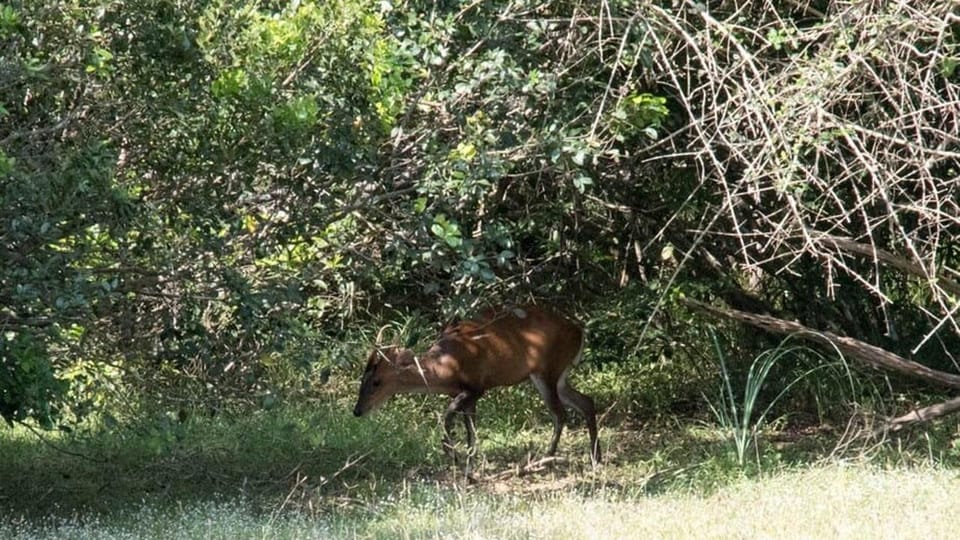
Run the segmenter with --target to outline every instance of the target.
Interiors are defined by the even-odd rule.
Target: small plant
[[[663,124],[670,112],[666,105],[667,101],[665,97],[644,93],[634,93],[625,98],[612,113],[612,123],[617,137],[621,139],[636,133],[642,133],[651,140],[657,139],[659,135],[658,131],[662,129]]]
[[[784,387],[759,415],[754,419],[758,398],[772,368],[780,359],[792,355],[809,355],[822,360],[822,354],[806,346],[787,346],[793,336],[788,336],[777,347],[762,352],[752,362],[743,385],[743,396],[741,401],[737,400],[734,393],[731,374],[715,334],[712,338],[720,366],[721,375],[720,402],[716,405],[707,397],[707,403],[718,422],[725,432],[730,433],[730,439],[733,444],[739,466],[744,466],[747,450],[752,444],[756,450],[757,434],[766,422],[768,414],[776,403],[795,385],[814,372],[824,368],[835,367],[837,363],[821,362],[816,366],[802,372]],[[837,351],[843,365],[842,357]]]

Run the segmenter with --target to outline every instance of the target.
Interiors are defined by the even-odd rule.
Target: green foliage
[[[305,97],[297,97],[278,107],[274,112],[274,118],[280,131],[289,131],[295,134],[298,132],[305,132],[317,124],[319,110],[314,98],[303,96]]]
[[[0,5],[0,31],[5,33],[10,33],[18,29],[19,25],[19,12],[11,6],[5,3]]]
[[[60,379],[54,369],[41,337],[25,332],[6,331],[0,337],[0,418],[11,424],[29,419],[36,420],[39,425],[49,430],[58,416],[58,406],[68,388],[66,381]]]
[[[454,222],[449,222],[444,214],[440,214],[434,217],[434,222],[431,228],[431,232],[446,243],[450,248],[459,248],[463,243],[463,239],[458,225]]]
[[[5,352],[3,417],[53,426],[101,407],[116,407],[125,391],[147,400],[267,408],[368,353],[370,328],[400,314],[425,337],[455,316],[470,316],[482,305],[537,300],[580,315],[591,334],[583,384],[624,418],[698,410],[704,381],[712,381],[708,328],[678,304],[680,292],[714,299],[752,298],[762,309],[900,350],[928,335],[929,290],[919,280],[884,271],[871,281],[889,301],[878,308],[878,295],[847,274],[833,276],[827,291],[818,257],[792,258],[796,276],[772,266],[747,268],[735,262],[759,248],[729,235],[757,225],[736,218],[742,207],[722,203],[729,190],[704,182],[705,174],[726,164],[691,157],[704,104],[684,100],[684,89],[708,87],[698,70],[679,67],[663,54],[690,46],[715,47],[702,16],[623,1],[605,2],[602,15],[585,14],[580,4],[562,1],[456,2],[145,0],[133,6],[103,0],[0,3],[0,316]],[[737,41],[763,71],[810,61],[796,13],[764,8],[738,24],[762,23],[749,40]],[[832,202],[859,200],[853,190],[824,194],[785,173],[744,207],[781,211],[781,197],[796,197],[798,210],[829,216]],[[808,152],[833,151],[855,132],[844,126],[812,133],[770,128],[791,144],[778,171],[807,171]],[[718,328],[745,359],[771,345],[753,333]],[[787,402],[800,409],[828,411],[822,377]],[[798,100],[763,103],[785,119],[808,109],[810,92],[797,92]],[[931,66],[944,86],[952,84],[954,47],[950,44]],[[832,63],[785,82],[794,90],[836,73]],[[881,133],[884,116],[867,106],[867,131]],[[738,181],[744,166],[731,157],[722,180]],[[928,346],[915,354],[930,363],[948,361]],[[832,45],[836,52],[858,46],[852,34]],[[956,258],[946,246],[936,260],[950,268]],[[512,389],[503,400],[515,405],[527,396]],[[518,408],[518,419],[541,414],[530,405]],[[731,140],[751,140],[735,123]],[[713,108],[736,98],[718,92]]]
[[[356,171],[369,169],[366,148],[386,113],[366,98],[399,100],[403,87],[384,63],[395,56],[380,19],[364,2],[300,2],[274,12],[257,4],[197,3],[178,4],[156,0],[127,11],[112,3],[75,11],[55,3],[32,3],[16,9],[3,5],[4,66],[17,74],[0,96],[4,120],[0,136],[0,200],[2,329],[30,338],[55,374],[77,362],[112,363],[123,357],[121,377],[145,367],[142,380],[227,377],[216,393],[259,388],[258,376],[275,371],[278,353],[310,372],[320,324],[343,318],[357,288],[343,251],[361,232],[347,220],[336,221],[304,216],[325,211],[351,192]],[[35,416],[44,423],[64,409],[67,392],[57,385],[58,392],[38,392],[15,413]],[[25,358],[6,356],[7,368],[21,380],[30,366]],[[355,67],[367,65],[370,50],[376,50],[377,77]],[[300,202],[284,209],[273,197],[282,192]],[[84,338],[72,340],[64,330],[77,327]],[[371,90],[372,78],[384,88]]]
[[[664,97],[652,95],[648,93],[641,93],[627,96],[612,113],[613,122],[612,123],[613,129],[618,135],[621,140],[626,137],[639,132],[651,139],[656,139],[660,128],[669,115],[669,110],[666,105],[667,101]]]
[[[348,327],[380,316],[381,306],[422,309],[429,320],[441,320],[484,304],[526,296],[570,298],[584,282],[606,283],[614,273],[610,253],[627,254],[629,240],[616,238],[624,217],[586,199],[627,189],[631,198],[662,189],[626,174],[633,166],[619,162],[633,133],[665,127],[670,113],[659,93],[618,72],[592,44],[593,26],[533,22],[519,16],[495,24],[509,4],[495,2],[466,6],[345,0],[284,3],[150,0],[130,9],[100,1],[77,11],[61,1],[2,6],[3,61],[15,74],[0,96],[4,123],[0,133],[2,255],[13,262],[0,270],[3,327],[22,333],[39,321],[44,331],[33,334],[57,371],[81,364],[123,365],[115,375],[155,392],[216,399],[268,392],[272,379],[294,381],[332,365],[329,357],[310,350],[334,348]],[[614,107],[597,108],[595,80],[610,80],[627,91]],[[558,1],[544,8],[556,19],[577,13],[574,7]],[[630,5],[612,2],[613,16],[629,15]],[[582,49],[582,56],[569,57],[562,40]],[[67,328],[78,328],[83,339],[68,338]]]
[[[768,30],[766,37],[767,41],[778,51],[785,49],[797,49],[796,32],[796,28],[788,28],[780,29],[772,28]]]
[[[249,87],[250,83],[247,72],[239,68],[225,69],[211,84],[211,92],[216,98],[238,97]]]
[[[16,160],[8,156],[0,150],[0,175],[9,175],[13,173]]]

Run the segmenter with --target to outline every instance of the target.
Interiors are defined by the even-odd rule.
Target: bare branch
[[[795,334],[806,339],[835,347],[842,352],[872,367],[919,378],[936,385],[960,389],[960,375],[935,370],[881,348],[853,338],[836,335],[830,332],[811,329],[799,323],[764,315],[760,315],[711,305],[685,298],[684,303],[693,308],[718,316],[738,321],[778,334]]]
[[[890,420],[882,430],[895,432],[919,423],[924,423],[929,421],[955,412],[960,411],[960,396],[940,403],[913,410],[908,413]]]
[[[869,244],[863,244],[855,242],[849,239],[830,235],[817,236],[817,240],[836,248],[872,258],[887,264],[909,274],[929,280],[952,294],[960,295],[960,285],[941,272],[934,276],[929,275],[926,269],[920,265]]]

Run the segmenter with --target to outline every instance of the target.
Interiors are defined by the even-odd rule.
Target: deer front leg
[[[449,404],[443,418],[444,436],[442,442],[443,451],[449,457],[454,457],[453,426],[456,414],[460,412],[465,403],[469,400],[471,393],[465,390],[458,394]]]
[[[467,435],[467,441],[468,451],[466,460],[464,473],[468,480],[474,481],[472,471],[473,460],[476,454],[476,440],[475,421],[476,403],[482,393],[477,393],[465,400],[462,406],[464,427]]]
[[[449,404],[443,420],[444,426],[443,451],[448,455],[452,457],[454,453],[453,432],[453,425],[457,414],[462,415],[466,434],[469,457],[475,452],[476,435],[474,425],[474,418],[476,402],[483,393],[470,390],[464,390],[455,397]]]

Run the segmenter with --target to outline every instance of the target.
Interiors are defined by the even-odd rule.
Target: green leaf
[[[949,79],[953,76],[957,68],[960,63],[960,58],[951,56],[944,58],[941,63],[941,73],[944,77]]]
[[[451,153],[451,158],[460,160],[468,163],[472,161],[478,153],[476,147],[473,143],[467,142],[461,142]]]
[[[586,159],[587,154],[584,150],[576,151],[572,157],[572,160],[576,165],[581,166],[583,165]]]
[[[427,202],[427,197],[420,197],[415,199],[413,205],[414,212],[418,214],[422,214],[426,210]]]
[[[582,175],[574,178],[574,185],[580,193],[584,193],[587,187],[594,184],[593,180],[588,176]]]
[[[458,248],[463,244],[463,240],[461,234],[458,223],[448,221],[445,215],[440,214],[435,217],[430,230],[436,236],[441,239],[449,246],[453,248]]]
[[[226,69],[211,83],[211,92],[213,96],[219,98],[234,97],[238,96],[249,87],[249,77],[246,71],[240,68]]]

